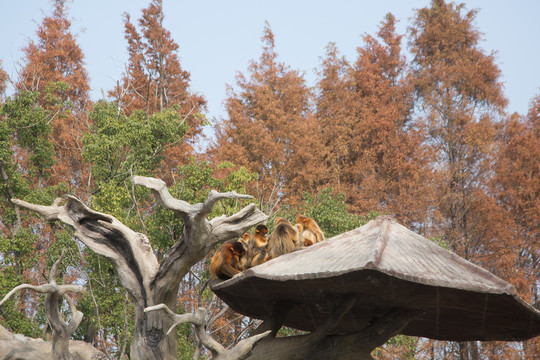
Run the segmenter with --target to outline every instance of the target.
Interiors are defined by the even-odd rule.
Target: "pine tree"
[[[201,133],[205,120],[199,113],[205,109],[206,101],[203,96],[191,93],[189,87],[190,73],[182,69],[178,55],[179,45],[172,39],[170,31],[164,28],[164,16],[162,0],[152,0],[148,7],[142,10],[142,15],[138,21],[139,29],[131,22],[130,14],[125,14],[124,22],[129,58],[127,68],[127,72],[114,90],[108,94],[117,101],[120,110],[128,117],[134,110],[144,110],[148,116],[154,113],[175,106],[190,127],[185,141],[168,149],[164,161],[162,172],[167,177],[170,170],[176,168],[179,164],[186,163],[188,158],[194,154],[192,144],[196,136]]]
[[[52,138],[55,144],[54,149],[57,157],[50,183],[64,182],[77,188],[86,182],[86,170],[81,158],[81,135],[88,130],[85,114],[90,104],[89,95],[88,75],[84,67],[84,57],[83,53],[70,29],[71,24],[66,15],[66,0],[55,0],[52,15],[45,17],[37,32],[37,42],[31,41],[24,50],[26,60],[15,88],[19,94],[28,91],[37,92],[39,96],[39,105],[53,112],[54,116],[52,121],[53,127]]]
[[[487,54],[479,47],[480,33],[474,26],[476,11],[464,11],[464,4],[458,5],[440,0],[432,0],[431,7],[418,9],[410,30],[410,45],[413,56],[413,75],[424,127],[428,136],[426,143],[434,152],[436,156],[433,166],[435,179],[434,196],[438,201],[435,205],[437,212],[434,223],[451,249],[463,257],[476,262],[487,268],[492,268],[496,261],[495,257],[486,255],[499,248],[496,237],[488,236],[487,219],[491,214],[484,210],[492,207],[492,202],[486,194],[485,189],[491,175],[490,164],[496,133],[495,121],[502,115],[506,102],[502,92],[499,70],[495,63],[495,54]],[[477,359],[481,350],[477,342],[459,344],[459,356],[463,359]]]
[[[287,198],[292,202],[300,200],[303,191],[310,191],[315,185],[317,168],[314,161],[318,151],[318,142],[319,130],[310,110],[311,93],[301,74],[278,61],[273,35],[268,22],[264,28],[263,41],[263,51],[258,62],[252,61],[248,69],[249,78],[239,73],[236,78],[238,91],[229,86],[226,102],[228,118],[221,123],[217,132],[217,141],[211,151],[214,161],[228,160],[259,173],[258,194],[264,203],[268,201],[272,192],[280,198]]]

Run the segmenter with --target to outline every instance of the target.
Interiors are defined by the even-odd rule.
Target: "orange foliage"
[[[495,64],[493,55],[486,55],[478,45],[479,32],[473,28],[474,10],[462,15],[463,5],[447,4],[442,0],[433,0],[431,8],[419,9],[411,27],[411,48],[414,56],[413,71],[415,89],[425,112],[425,120],[421,125],[429,136],[426,143],[436,156],[432,165],[435,173],[433,191],[436,200],[437,226],[452,249],[467,259],[474,259],[486,244],[475,233],[475,227],[481,220],[481,216],[471,211],[483,199],[479,198],[490,175],[490,158],[496,135],[493,119],[501,113],[506,103],[502,93],[502,84],[499,80],[500,71]]]
[[[228,117],[218,126],[217,139],[210,152],[215,161],[228,160],[258,173],[260,177],[258,187],[259,197],[266,201],[276,186],[278,195],[293,203],[300,199],[303,191],[312,190],[317,177],[317,171],[321,171],[315,160],[319,150],[319,131],[317,123],[309,111],[311,93],[301,75],[278,61],[274,41],[274,36],[268,24],[264,28],[263,43],[263,52],[258,62],[252,62],[249,67],[249,79],[242,74],[236,76],[238,92],[229,87],[226,102]]]
[[[125,37],[128,43],[128,49],[129,57],[127,71],[120,83],[109,95],[117,101],[120,108],[128,115],[135,110],[143,110],[149,115],[178,104],[180,113],[186,120],[189,125],[186,141],[166,150],[162,173],[164,178],[168,178],[170,170],[180,164],[187,163],[187,159],[194,154],[192,144],[194,137],[201,133],[203,124],[202,118],[193,116],[205,109],[206,101],[202,95],[190,93],[189,89],[190,73],[182,69],[177,53],[179,45],[172,39],[170,32],[162,26],[164,17],[162,5],[162,0],[152,0],[148,7],[142,10],[142,15],[138,22],[140,30],[132,23],[129,13],[124,15]]]
[[[5,93],[6,89],[6,83],[8,79],[8,77],[7,73],[3,70],[2,66],[2,62],[0,59],[0,106],[1,104],[1,98],[4,93]]]
[[[524,117],[513,116],[504,124],[500,144],[495,163],[495,176],[491,187],[496,193],[497,201],[504,214],[507,226],[506,236],[500,238],[503,247],[514,255],[515,260],[502,268],[506,270],[503,277],[517,287],[518,293],[528,302],[540,306],[540,290],[538,281],[540,274],[540,244],[538,240],[540,225],[540,95],[532,100],[528,116]],[[524,342],[525,358],[533,358],[534,354],[540,354],[540,338]]]
[[[407,223],[420,222],[425,218],[429,191],[425,191],[427,183],[419,180],[429,175],[427,165],[429,157],[421,147],[422,136],[411,126],[411,117],[413,89],[407,76],[405,59],[401,53],[400,43],[402,36],[395,33],[395,18],[389,13],[379,29],[378,36],[382,42],[369,35],[364,36],[365,46],[358,49],[358,58],[353,66],[340,57],[334,44],[329,46],[326,58],[323,62],[318,85],[317,116],[322,128],[322,152],[324,164],[329,171],[324,171],[321,183],[331,185],[337,190],[345,193],[352,209],[362,213],[377,210],[391,213]]]
[[[40,92],[40,105],[51,110],[55,115],[53,119],[53,132],[52,137],[57,160],[52,172],[53,176],[50,182],[54,184],[63,181],[84,193],[84,187],[87,171],[81,157],[82,145],[82,134],[88,130],[86,115],[89,105],[89,91],[88,76],[84,66],[84,56],[81,49],[75,41],[75,37],[70,31],[71,23],[67,20],[65,12],[65,0],[55,0],[53,15],[45,17],[37,32],[38,42],[31,41],[25,49],[26,62],[20,73],[20,78],[16,86],[18,91],[28,90]],[[62,100],[73,104],[71,109],[59,108],[49,103],[44,90],[53,82],[63,82],[70,86],[67,90],[54,93]]]

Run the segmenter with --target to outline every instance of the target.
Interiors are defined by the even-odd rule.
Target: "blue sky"
[[[386,13],[391,12],[399,20],[397,31],[404,34],[416,9],[430,5],[430,0],[332,1],[277,0],[271,1],[243,0],[239,1],[196,1],[164,0],[165,26],[179,45],[179,54],[183,68],[191,73],[191,86],[193,91],[203,94],[208,101],[208,118],[225,117],[223,102],[226,96],[226,84],[234,85],[235,74],[239,71],[245,73],[250,60],[258,59],[261,52],[261,37],[265,22],[269,22],[275,37],[279,59],[292,68],[304,72],[308,85],[314,85],[316,78],[315,71],[329,41],[335,43],[348,60],[355,60],[357,47],[362,46],[362,34],[375,34]],[[496,51],[497,65],[501,68],[506,95],[509,100],[508,113],[526,114],[531,99],[540,93],[540,35],[540,1],[464,0],[467,9],[479,9],[475,24],[483,34],[482,48],[487,52]],[[72,23],[72,28],[85,55],[86,66],[91,80],[92,99],[97,100],[119,80],[126,64],[127,54],[123,30],[122,14],[127,11],[134,21],[140,17],[142,8],[147,7],[149,0],[68,0],[68,15]],[[0,8],[0,56],[3,68],[15,79],[23,58],[21,49],[32,39],[36,39],[36,31],[44,16],[51,13],[51,2],[44,0],[24,0],[20,1],[4,1]]]

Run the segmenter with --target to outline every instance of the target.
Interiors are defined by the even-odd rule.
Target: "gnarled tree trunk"
[[[173,323],[170,317],[164,312],[143,312],[147,307],[163,303],[174,310],[180,282],[194,264],[200,261],[219,243],[239,237],[251,227],[265,221],[267,217],[252,203],[230,217],[221,216],[210,220],[206,218],[216,202],[222,199],[248,199],[252,197],[233,192],[221,193],[211,191],[205,202],[192,205],[171,196],[164,182],[158,179],[136,176],[131,180],[136,184],[149,188],[162,206],[173,211],[183,220],[184,226],[183,236],[169,251],[160,264],[156,258],[147,237],[128,228],[113,216],[93,211],[76,198],[68,196],[64,205],[60,205],[62,199],[58,199],[50,206],[37,205],[14,199],[14,203],[22,207],[39,213],[49,221],[60,221],[72,227],[76,237],[97,254],[105,257],[114,265],[123,286],[134,300],[135,312],[135,329],[130,354],[132,359],[177,359],[177,340],[176,332],[166,333]]]
[[[21,284],[9,292],[0,302],[0,306],[15,293],[23,289],[27,289],[46,294],[44,303],[46,316],[50,323],[53,330],[52,342],[34,341],[20,335],[12,335],[5,331],[0,331],[0,359],[10,359],[14,357],[18,359],[52,359],[59,360],[106,359],[105,355],[88,344],[74,343],[69,340],[78,327],[83,317],[83,313],[77,310],[74,303],[67,294],[68,292],[83,293],[85,289],[79,285],[58,285],[56,281],[59,266],[65,255],[65,249],[59,258],[53,265],[49,274],[49,283],[37,286],[28,284]],[[71,314],[71,321],[67,324],[60,311],[60,305],[63,297],[68,303]],[[70,351],[70,343],[76,348],[75,352]]]

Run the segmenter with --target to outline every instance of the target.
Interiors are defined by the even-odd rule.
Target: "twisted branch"
[[[154,305],[156,306],[147,307],[144,311],[146,312],[158,310],[164,310],[173,322],[173,326],[168,330],[169,334],[177,325],[188,322],[193,324],[196,332],[201,342],[207,349],[211,351],[215,359],[226,360],[232,360],[241,359],[248,355],[256,344],[265,337],[270,334],[270,330],[261,334],[247,338],[241,341],[233,348],[228,350],[214,339],[207,333],[204,325],[207,312],[207,310],[201,307],[197,309],[195,313],[181,314],[177,314],[164,304]]]
[[[36,286],[28,284],[22,284],[16,287],[7,294],[0,302],[0,306],[12,296],[15,292],[25,289],[29,289],[39,293],[46,294],[45,299],[46,315],[50,323],[54,333],[52,342],[53,356],[56,359],[72,359],[72,355],[69,351],[69,339],[78,327],[83,317],[83,313],[77,310],[75,305],[71,298],[67,295],[67,292],[80,293],[84,293],[85,289],[79,285],[58,285],[56,279],[58,272],[58,268],[65,255],[65,248],[61,255],[51,268],[49,275],[49,283],[44,285]],[[68,303],[72,316],[70,323],[66,323],[59,309],[60,300],[64,297]]]
[[[116,268],[122,284],[135,299],[142,297],[144,292],[148,289],[151,279],[158,269],[157,259],[152,251],[148,238],[144,235],[136,232],[127,227],[113,216],[95,211],[89,208],[74,196],[66,196],[66,205],[59,206],[62,199],[57,198],[51,206],[38,205],[17,199],[12,199],[13,203],[40,214],[48,221],[59,221],[73,228],[75,236],[95,253],[109,259]]]

